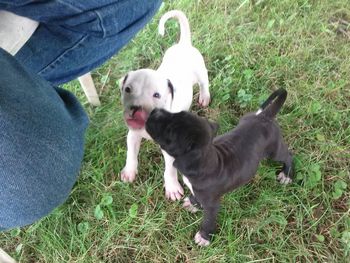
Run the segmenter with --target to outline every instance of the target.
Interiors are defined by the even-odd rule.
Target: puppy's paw
[[[282,184],[286,185],[291,183],[292,181],[292,179],[286,175],[285,176],[284,172],[281,171],[277,176],[277,180]]]
[[[136,177],[137,172],[134,170],[127,170],[124,168],[121,172],[121,180],[124,182],[130,183],[134,181]]]
[[[199,100],[198,102],[200,106],[205,107],[207,107],[209,105],[210,101],[210,94],[204,94],[200,93]]]
[[[199,211],[199,209],[193,205],[188,197],[186,197],[183,202],[183,208],[184,208],[188,211],[192,213],[194,213],[198,211]]]
[[[196,234],[194,239],[196,244],[200,246],[208,246],[210,243],[211,242],[203,237],[202,236],[200,233],[200,232],[199,230]]]
[[[173,201],[180,200],[184,193],[182,186],[181,186],[177,180],[176,181],[169,183],[171,182],[165,182],[165,184],[166,198],[171,200]]]

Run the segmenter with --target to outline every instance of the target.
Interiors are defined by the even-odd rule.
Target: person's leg
[[[0,48],[0,63],[1,67],[0,74],[0,231],[30,224],[46,215],[65,200],[69,194],[78,174],[83,155],[84,137],[85,130],[88,124],[88,119],[86,114],[76,98],[70,92],[52,86],[40,77],[30,73],[12,56]]]
[[[104,62],[124,46],[153,16],[158,9],[162,1],[158,0],[96,0],[36,1],[22,0],[16,1],[0,0],[0,9],[4,9],[40,22],[39,27],[25,45],[16,55],[19,60],[34,72],[54,84],[62,84],[78,77],[90,71]]]

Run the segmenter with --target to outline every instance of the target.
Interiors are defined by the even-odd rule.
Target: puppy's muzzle
[[[131,107],[130,105],[131,116],[133,117],[137,111],[141,110],[142,108],[143,107],[139,106],[132,105]]]

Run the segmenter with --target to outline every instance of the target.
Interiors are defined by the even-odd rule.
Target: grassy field
[[[86,151],[81,174],[67,202],[41,221],[27,227],[0,234],[0,246],[21,262],[77,262],[81,263],[120,262],[349,262],[350,254],[350,116],[350,2],[346,0],[321,1],[317,0],[197,0],[166,1],[152,21],[128,46],[92,74],[103,102],[101,107],[91,108],[76,81],[65,86],[78,95],[90,116],[91,122],[86,138]],[[182,209],[180,202],[171,202],[165,199],[162,176],[164,167],[163,160],[158,146],[148,141],[141,146],[139,176],[134,184],[122,183],[118,175],[125,162],[127,128],[123,122],[118,79],[129,70],[145,67],[156,68],[160,63],[164,51],[178,39],[179,28],[174,21],[166,23],[167,35],[163,38],[157,35],[157,24],[162,13],[174,8],[183,10],[189,18],[194,44],[203,54],[209,73],[212,102],[208,109],[200,109],[194,102],[191,110],[220,123],[220,133],[230,130],[245,112],[256,110],[259,104],[273,90],[283,86],[289,93],[286,104],[277,117],[284,135],[295,156],[297,176],[293,184],[281,187],[275,179],[276,164],[266,161],[262,163],[254,180],[223,198],[218,222],[219,230],[209,248],[198,248],[192,240],[202,218],[202,213],[192,214]],[[199,98],[197,88],[195,98]]]

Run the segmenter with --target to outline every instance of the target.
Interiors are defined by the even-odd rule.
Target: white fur
[[[292,182],[292,179],[284,174],[283,172],[280,172],[277,177],[277,179],[281,184],[285,184],[286,185]]]
[[[5,251],[0,248],[0,263],[16,263],[16,261],[5,252]]]
[[[210,241],[206,239],[201,236],[200,232],[197,232],[195,236],[195,243],[199,245],[200,246],[208,246],[210,243]]]
[[[160,66],[156,71],[151,69],[142,69],[135,71],[129,72],[122,88],[122,96],[125,118],[131,114],[130,106],[137,105],[141,106],[149,114],[156,107],[165,109],[172,112],[177,112],[190,109],[193,97],[193,85],[198,83],[200,87],[199,105],[206,106],[210,103],[210,98],[208,76],[203,57],[197,49],[192,46],[190,36],[190,30],[187,18],[181,11],[173,10],[163,15],[160,21],[159,28],[159,33],[164,33],[164,23],[168,18],[173,17],[179,21],[181,30],[181,35],[179,43],[172,46],[166,51]],[[129,129],[127,140],[127,147],[128,147],[126,164],[121,173],[121,179],[125,182],[130,182],[134,181],[137,173],[137,167],[138,163],[137,158],[142,138],[150,138],[144,128],[140,130]],[[165,169],[164,176],[166,195],[167,199],[176,200],[180,199],[183,194],[183,189],[178,181],[177,175],[177,171],[173,166],[174,158],[162,151],[165,161]],[[172,101],[170,90],[168,84],[169,79],[174,87],[174,97]],[[160,98],[154,98],[155,91],[160,94]],[[125,87],[129,87],[131,92],[125,93]]]
[[[194,194],[192,186],[187,177],[183,176],[183,180],[185,184],[190,190],[193,196],[194,196]]]
[[[178,20],[180,25],[180,29],[181,33],[179,43],[183,43],[189,45],[191,45],[191,37],[190,28],[188,20],[184,14],[184,13],[178,10],[173,10],[164,14],[159,21],[158,32],[161,36],[164,36],[165,32],[165,28],[164,26],[167,20],[175,16]]]
[[[183,208],[184,208],[188,211],[192,213],[197,213],[195,212],[199,211],[199,209],[193,205],[188,197],[187,197],[185,198],[184,199],[183,204]]]
[[[259,109],[256,113],[256,115],[259,115],[262,111],[262,109]]]

